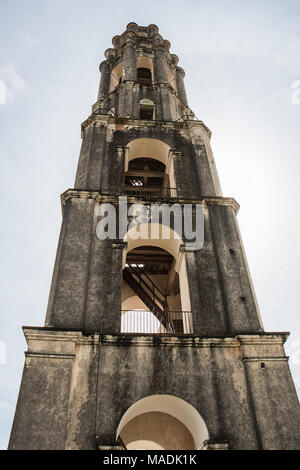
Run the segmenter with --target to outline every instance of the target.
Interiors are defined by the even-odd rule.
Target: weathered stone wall
[[[74,344],[74,337],[66,332],[47,335],[47,331],[40,334],[37,330],[27,337],[28,346],[20,389],[9,446],[10,449],[30,449],[35,450],[39,449],[60,450],[65,448],[67,432],[69,395],[73,371],[73,361],[75,357]]]
[[[202,137],[197,134],[197,138],[191,138],[191,131],[183,124],[164,126],[158,126],[149,124],[141,125],[133,121],[128,122],[126,127],[113,118],[107,119],[99,117],[84,126],[82,147],[79,160],[75,185],[75,189],[96,190],[106,194],[122,194],[125,168],[118,160],[118,147],[125,147],[135,139],[144,138],[151,138],[160,140],[170,146],[170,148],[176,151],[175,168],[176,185],[178,196],[187,198],[200,199],[204,196],[221,196],[220,192],[215,182],[215,176],[211,172],[207,145]],[[124,128],[117,130],[119,126]],[[206,131],[202,129],[202,135]]]
[[[158,336],[128,335],[102,336],[99,344],[99,336],[84,336],[79,332],[59,332],[27,328],[25,332],[29,345],[14,426],[12,432],[10,448],[39,448],[96,449],[96,443],[110,446],[114,444],[118,425],[124,413],[137,400],[153,394],[168,394],[181,398],[194,406],[204,419],[212,442],[228,441],[230,449],[296,449],[300,446],[298,401],[283,348],[284,334],[239,335],[235,337],[211,338],[193,336]]]
[[[98,240],[96,233],[96,226],[98,221],[97,210],[99,203],[107,201],[117,206],[119,198],[101,197],[99,193],[79,192],[71,192],[65,201],[62,227],[50,294],[46,321],[46,325],[58,328],[78,328],[88,332],[97,332],[118,333],[120,329],[122,273],[122,240]],[[204,247],[196,252],[186,251],[186,262],[194,329],[195,333],[207,335],[230,335],[239,332],[257,332],[263,329],[261,324],[249,273],[239,237],[235,212],[230,201],[224,198],[211,199],[207,197],[204,201]],[[136,202],[134,198],[128,202]]]
[[[113,247],[113,240],[99,240],[96,235],[96,225],[97,221],[96,212],[97,203],[91,198],[71,198],[66,201],[61,234],[59,243],[51,288],[46,321],[46,325],[58,328],[76,328],[91,332],[99,332],[104,328],[108,331],[117,333],[120,329],[121,299],[122,267],[122,251]]]

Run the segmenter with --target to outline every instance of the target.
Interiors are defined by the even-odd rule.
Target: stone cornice
[[[241,360],[242,364],[249,362],[277,362],[279,361],[284,362],[288,362],[289,360],[289,356],[261,356],[259,357],[243,357]]]
[[[172,204],[176,203],[181,205],[186,204],[203,204],[207,206],[213,205],[228,206],[232,207],[237,214],[240,206],[234,198],[205,196],[201,199],[188,199],[177,197],[179,198],[148,198],[129,196],[127,198],[128,204],[140,203],[141,204],[157,203],[168,200]],[[124,197],[124,195],[106,195],[102,194],[98,191],[91,191],[75,189],[67,189],[61,196],[62,211],[67,200],[72,198],[89,199],[93,199],[99,203],[103,202],[115,204],[119,203],[119,197]]]
[[[213,348],[211,347],[220,348],[228,347],[233,348],[238,348],[241,344],[234,338],[205,338],[194,335],[180,335],[176,336],[166,335],[154,335],[132,334],[121,334],[119,335],[103,335],[101,338],[101,344],[104,346],[117,345],[121,344],[125,345],[144,346],[154,347],[157,346],[184,347]]]
[[[225,441],[221,442],[222,441],[218,442],[213,440],[206,440],[202,445],[201,449],[199,450],[229,450],[229,443]]]
[[[209,138],[210,140],[212,133],[208,127],[200,120],[187,120],[185,121],[184,122],[185,126],[183,127],[190,129],[194,127],[200,127],[205,131]]]
[[[71,354],[55,353],[41,353],[29,351],[27,352],[25,352],[25,357],[39,358],[56,359],[69,359],[74,360],[76,356],[75,354]]]
[[[87,120],[82,123],[81,128],[81,135],[83,138],[83,133],[86,128],[96,123],[101,124],[106,126],[111,124],[116,125],[120,125],[129,126],[133,128],[146,127],[155,127],[168,128],[176,130],[183,130],[190,129],[194,127],[200,127],[203,131],[208,137],[210,139],[212,134],[210,130],[203,122],[204,121],[186,119],[181,121],[160,121],[156,120],[152,121],[145,120],[141,121],[141,120],[123,117],[116,117],[111,114],[98,114],[95,112],[89,116]]]
[[[93,199],[97,200],[100,195],[99,191],[78,190],[76,189],[69,189],[62,193],[60,197],[61,199],[62,208],[63,207],[68,199],[72,198],[89,199]]]
[[[69,341],[73,341],[77,342],[78,338],[83,334],[78,331],[69,331],[56,330],[43,327],[34,327],[36,328],[28,327],[23,327],[23,332],[27,342],[34,340],[40,340],[42,339],[46,341],[59,341],[64,342]]]
[[[203,200],[206,206],[214,205],[229,206],[233,208],[236,214],[238,212],[240,207],[236,200],[234,198],[226,197],[205,196],[204,195]]]
[[[289,336],[289,332],[274,333],[272,332],[266,335],[263,333],[260,335],[241,335],[237,336],[237,338],[243,346],[244,345],[250,346],[260,344],[268,345],[278,343],[276,344],[281,344],[281,345],[285,343]]]
[[[238,348],[246,344],[265,345],[282,345],[286,340],[289,334],[288,332],[263,332],[250,334],[225,337],[205,337],[195,334],[180,335],[164,334],[145,334],[139,333],[121,334],[103,334],[97,333],[88,335],[78,330],[64,330],[48,327],[28,327],[24,326],[23,331],[27,342],[32,341],[48,341],[71,342],[78,344],[86,344],[95,345],[100,344],[104,346],[124,345],[147,346],[151,347],[160,346],[192,347],[197,348]],[[243,357],[244,361],[288,360],[287,356],[276,356],[256,357]],[[47,355],[45,352],[29,352],[29,356],[38,354]],[[64,353],[52,353],[57,356]],[[68,357],[73,357],[73,354],[67,354]]]

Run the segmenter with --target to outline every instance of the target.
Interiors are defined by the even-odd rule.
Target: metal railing
[[[189,334],[193,333],[192,318],[192,313],[188,311],[168,311],[168,315],[172,323],[168,329],[164,327],[157,317],[149,310],[121,310],[121,333],[134,333],[157,334],[171,333],[172,334]]]
[[[193,333],[192,314],[190,311],[169,311],[168,313],[170,320],[172,323],[175,333],[181,333],[188,334]]]
[[[125,186],[125,191],[126,195],[138,197],[145,196],[143,197],[165,198],[173,198],[177,197],[177,193],[176,188],[171,188],[167,187],[163,188],[148,187],[140,186]]]

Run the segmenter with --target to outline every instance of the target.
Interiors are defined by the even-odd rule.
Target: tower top
[[[159,33],[159,29],[157,25],[153,24],[146,26],[139,26],[134,22],[130,22],[127,26],[125,31],[120,35],[114,36],[112,40],[113,48],[110,48],[105,51],[105,55],[106,59],[112,59],[119,53],[121,48],[128,44],[140,49],[147,53],[151,53],[155,48],[162,48],[169,54],[172,62],[176,66],[179,61],[177,54],[170,54],[169,51],[171,46],[170,42],[162,37]]]
[[[122,34],[113,37],[112,41],[113,47],[105,50],[105,60],[101,62],[99,66],[101,77],[97,101],[93,108],[93,113],[104,114],[110,114],[118,118],[122,118],[176,122],[180,120],[193,119],[195,115],[189,107],[184,84],[184,70],[178,66],[178,56],[170,53],[171,44],[159,34],[159,29],[154,23],[147,26],[140,26],[131,21]]]

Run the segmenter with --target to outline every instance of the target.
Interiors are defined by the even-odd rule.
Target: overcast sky
[[[196,114],[212,131],[212,145],[224,195],[235,197],[241,206],[238,219],[265,329],[269,331],[292,331],[286,347],[296,384],[300,390],[300,326],[299,313],[300,293],[299,240],[300,106],[296,87],[300,84],[300,0],[163,0],[142,1],[62,0],[0,0],[0,79],[6,88],[6,104],[0,104],[1,214],[1,298],[0,339],[6,348],[6,363],[0,366],[0,448],[6,448],[18,392],[26,348],[21,325],[43,326],[61,221],[59,194],[73,186],[80,145],[80,124],[87,118],[96,99],[99,80],[98,64],[104,59],[104,50],[111,47],[111,38],[123,32],[130,20],[142,25],[157,24],[162,35],[171,42],[171,52],[177,54],[186,73],[186,85],[190,106]]]

